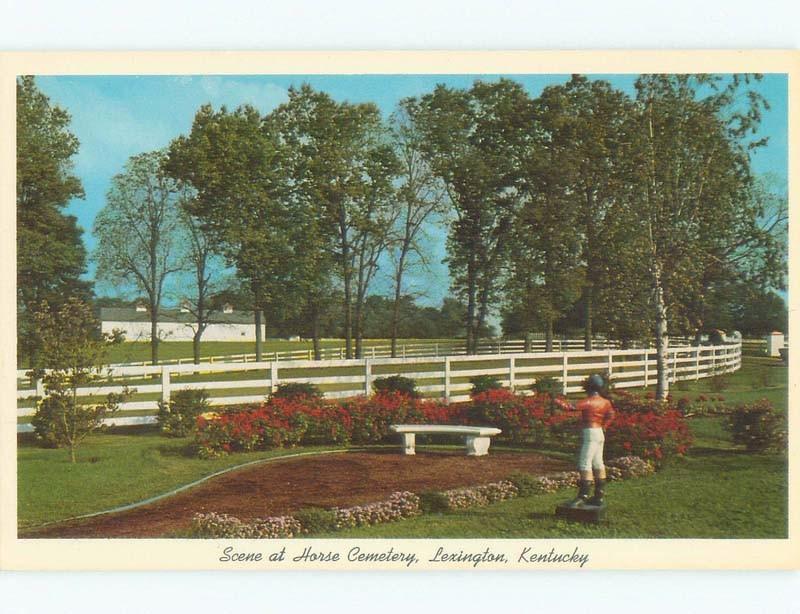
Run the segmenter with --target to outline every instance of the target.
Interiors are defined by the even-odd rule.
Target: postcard
[[[790,338],[796,338],[795,229],[788,221],[796,193],[800,56],[796,51],[6,53],[0,55],[2,251],[3,326],[0,434],[0,569],[71,569],[430,570],[765,569],[798,567],[797,479],[797,362],[789,363]]]

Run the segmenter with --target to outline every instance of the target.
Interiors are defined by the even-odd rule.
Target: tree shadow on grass
[[[177,447],[164,445],[157,446],[158,451],[161,456],[175,458],[197,458],[197,454],[189,443],[184,446]]]

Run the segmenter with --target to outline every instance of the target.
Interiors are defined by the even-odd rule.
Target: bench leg
[[[467,436],[466,441],[467,455],[472,456],[480,456],[487,455],[491,440],[490,437],[472,436]]]
[[[403,442],[403,455],[415,455],[415,433],[402,433]]]

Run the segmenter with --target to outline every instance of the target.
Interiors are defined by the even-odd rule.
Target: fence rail
[[[564,394],[580,391],[582,380],[592,372],[606,371],[617,388],[645,387],[656,382],[656,349],[617,349],[609,348],[591,351],[526,352],[473,355],[422,356],[401,358],[369,358],[345,360],[295,360],[240,363],[214,363],[148,366],[118,366],[108,368],[106,379],[95,386],[78,389],[78,396],[87,401],[128,387],[136,390],[130,400],[120,405],[120,412],[105,420],[110,426],[154,423],[159,401],[168,401],[175,390],[204,389],[210,393],[210,404],[218,406],[261,402],[282,383],[308,383],[317,386],[328,399],[370,394],[375,378],[400,375],[414,379],[423,396],[442,398],[448,402],[469,400],[470,378],[479,375],[494,375],[506,386],[519,390],[529,389],[540,377],[552,377],[558,381]],[[737,370],[741,365],[741,343],[712,346],[693,346],[671,347],[668,351],[668,377],[671,382],[699,379]],[[40,384],[38,389],[18,390],[18,432],[33,430],[24,420],[35,413],[35,401],[44,394]]]

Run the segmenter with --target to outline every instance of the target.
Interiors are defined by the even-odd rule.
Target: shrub
[[[605,463],[609,477],[613,475],[613,479],[626,479],[642,477],[650,475],[656,470],[652,463],[637,456],[625,456],[610,460]]]
[[[472,388],[470,393],[472,397],[479,394],[492,390],[498,390],[503,388],[497,377],[490,375],[481,375],[473,377],[469,380]]]
[[[297,519],[292,516],[283,516],[258,519],[248,523],[227,514],[219,514],[212,512],[206,514],[196,513],[192,520],[191,532],[193,536],[203,538],[240,538],[244,539],[273,538],[289,538],[299,535],[302,531],[302,527]]]
[[[503,438],[507,438],[515,442],[520,442],[531,436],[539,440],[544,434],[544,419],[546,415],[546,402],[536,403],[537,397],[523,397],[505,389],[491,389],[474,395],[469,413],[470,421],[477,424],[494,426],[501,429]]]
[[[99,325],[90,306],[79,299],[69,298],[56,313],[44,300],[32,314],[32,334],[39,348],[32,369],[27,376],[42,381],[46,397],[39,401],[32,423],[37,436],[46,446],[68,448],[71,462],[76,462],[76,449],[89,433],[103,425],[104,417],[115,412],[131,391],[124,387],[121,394],[110,393],[100,402],[87,403],[79,401],[78,389],[106,379],[104,372],[109,347],[119,341],[114,337],[99,333]]]
[[[336,519],[336,529],[352,528],[377,524],[415,516],[421,513],[419,496],[411,492],[405,491],[393,493],[388,500],[374,503],[346,508],[337,508],[333,509]]]
[[[562,393],[562,385],[557,379],[551,376],[546,376],[538,378],[531,387],[531,390],[538,394],[546,394],[555,397]]]
[[[428,494],[428,505],[434,505],[437,511],[441,509],[449,510],[469,508],[475,506],[484,506],[495,502],[512,498],[520,494],[514,483],[508,480],[486,484],[479,486],[453,489],[432,495]]]
[[[615,411],[623,413],[648,413],[661,414],[672,409],[678,409],[672,405],[672,400],[669,396],[667,400],[657,400],[654,393],[650,392],[643,395],[638,395],[622,390],[614,390],[609,395],[609,399],[612,401]]]
[[[196,425],[196,418],[209,410],[208,393],[204,390],[181,390],[175,392],[168,403],[160,401],[157,419],[162,434],[172,437],[187,437]]]
[[[616,416],[606,430],[606,449],[610,455],[635,455],[652,460],[657,464],[674,455],[682,455],[687,451],[692,441],[690,430],[681,412],[674,408],[669,408],[660,413],[652,412],[617,412]]]
[[[775,413],[772,405],[766,398],[752,403],[738,406],[731,411],[726,425],[732,436],[733,444],[744,445],[748,452],[762,452],[770,450],[785,450],[787,439],[784,416]]]
[[[725,390],[729,387],[729,382],[727,374],[719,372],[713,375],[709,380],[709,385],[710,389],[714,392],[721,392]]]
[[[400,393],[412,398],[417,398],[420,396],[417,390],[415,380],[398,375],[389,376],[389,377],[374,379],[373,386],[377,394],[394,393]]]
[[[305,508],[293,513],[293,516],[300,524],[304,533],[311,534],[329,532],[336,529],[336,515],[333,511],[320,508]]]
[[[316,399],[321,399],[323,395],[321,391],[315,385],[308,383],[296,382],[294,383],[278,384],[276,391],[272,394],[272,398],[283,399],[311,398]]]

